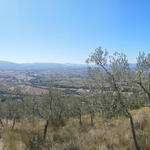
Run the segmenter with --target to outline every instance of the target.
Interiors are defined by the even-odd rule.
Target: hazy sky
[[[135,62],[139,51],[143,51],[150,52],[150,0],[0,0],[0,60],[4,60],[22,63],[23,62],[46,62],[69,63],[84,63],[89,54],[96,48],[99,46],[106,48],[111,52],[118,51],[123,52],[127,54],[130,62]]]

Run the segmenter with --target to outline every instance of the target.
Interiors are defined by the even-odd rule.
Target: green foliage
[[[138,109],[142,107],[144,107],[142,106],[146,103],[145,102],[141,100],[142,101],[135,101],[131,103],[129,107],[132,111],[134,109]]]
[[[57,143],[62,143],[71,141],[70,140],[70,135],[68,134],[63,134],[55,133],[53,136],[53,141]]]

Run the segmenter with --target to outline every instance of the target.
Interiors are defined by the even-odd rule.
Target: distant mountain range
[[[11,62],[4,61],[0,61],[0,70],[40,70],[55,69],[84,69],[88,66],[85,64],[68,64],[70,63],[66,64],[52,63],[24,63],[20,64]],[[130,66],[133,70],[136,66],[136,64],[130,64]]]
[[[0,70],[39,70],[54,69],[79,69],[86,68],[86,65],[82,64],[68,64],[70,63],[66,64],[52,63],[24,63],[20,64],[6,61],[0,61]]]

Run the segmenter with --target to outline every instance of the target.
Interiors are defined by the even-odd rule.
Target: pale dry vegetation
[[[124,117],[120,117],[112,121],[108,121],[106,122],[97,115],[94,120],[95,124],[93,128],[90,125],[90,117],[86,115],[83,118],[83,124],[81,127],[78,122],[78,119],[74,118],[70,118],[67,123],[64,127],[56,128],[49,126],[46,140],[45,143],[42,139],[42,135],[41,131],[44,125],[44,121],[43,120],[28,122],[30,121],[22,121],[17,123],[15,129],[10,129],[6,128],[2,130],[0,136],[1,136],[0,145],[1,150],[5,149],[6,150],[49,150],[47,149],[54,150],[133,150],[135,149],[133,140],[130,127],[129,119]],[[131,111],[134,119],[134,120],[137,137],[137,140],[141,149],[142,150],[146,150],[150,149],[150,108],[145,107],[138,110]]]

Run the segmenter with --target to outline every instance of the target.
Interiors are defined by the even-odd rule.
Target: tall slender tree
[[[86,61],[88,65],[89,69],[90,78],[96,83],[96,85],[103,88],[105,92],[103,92],[103,99],[100,98],[101,104],[102,107],[100,107],[106,116],[109,118],[117,117],[119,115],[123,115],[127,116],[130,120],[130,124],[136,150],[140,149],[137,142],[136,137],[135,131],[132,114],[130,113],[126,97],[122,92],[123,84],[128,84],[128,80],[130,77],[130,70],[127,58],[125,54],[116,52],[112,55],[108,55],[108,52],[100,47],[95,50],[95,51]],[[102,90],[101,90],[97,92],[101,94],[102,94]],[[94,64],[94,66],[90,66],[90,64]],[[103,81],[102,78],[99,77],[103,76]],[[106,90],[107,86],[109,90]],[[102,100],[105,99],[105,101]]]

